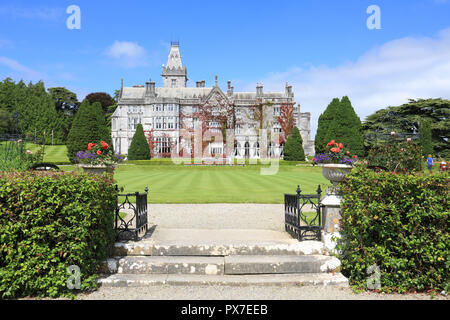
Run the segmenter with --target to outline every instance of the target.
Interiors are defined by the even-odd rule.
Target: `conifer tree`
[[[130,146],[128,150],[128,160],[148,160],[151,158],[150,149],[146,138],[144,133],[142,124],[138,124]]]
[[[294,127],[292,131],[292,133],[288,138],[285,144],[284,151],[284,160],[293,161],[304,161],[305,159],[305,155],[303,147],[303,141],[300,133],[298,128]]]
[[[420,124],[419,132],[420,134],[420,143],[422,147],[422,151],[425,156],[429,154],[433,155],[433,154],[432,134],[430,121],[427,119],[423,119]]]
[[[73,122],[72,127],[68,135],[67,142],[68,158],[73,162],[77,152],[86,150],[89,143],[99,143],[100,141],[104,141],[112,147],[112,140],[107,127],[106,126],[103,112],[100,103],[97,102],[91,105],[88,100],[84,100],[80,106]]]
[[[323,114],[319,117],[319,121],[315,141],[315,147],[317,153],[325,152],[326,145],[329,141],[334,140],[344,144],[350,151],[350,152],[359,156],[363,156],[365,152],[364,149],[364,141],[362,131],[361,121],[354,110],[348,97],[344,96],[340,101],[336,98],[332,101]]]

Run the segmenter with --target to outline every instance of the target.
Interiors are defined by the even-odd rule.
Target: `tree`
[[[69,115],[75,115],[78,109],[79,102],[75,93],[69,90],[64,87],[55,87],[53,88],[49,88],[48,91],[50,95],[55,102],[55,107],[57,111],[61,111]]]
[[[10,130],[17,130],[21,133],[29,137],[34,137],[36,133],[41,140],[45,132],[47,137],[50,137],[53,131],[54,143],[58,144],[64,143],[65,139],[64,130],[64,119],[56,110],[55,103],[45,88],[44,84],[41,80],[35,84],[30,82],[27,86],[22,80],[17,83],[8,78],[0,83],[0,108],[7,111],[10,115],[18,115]],[[53,139],[46,139],[46,143],[51,143]]]
[[[418,133],[421,121],[425,119],[430,121],[432,136],[432,144],[435,154],[445,158],[450,158],[450,145],[448,141],[450,137],[450,100],[440,99],[420,99],[416,100],[409,100],[409,102],[400,106],[391,106],[377,111],[367,117],[363,124],[363,133],[368,136],[375,133],[385,133],[389,134],[392,131],[411,134]],[[374,143],[370,141],[366,141],[369,147]]]
[[[112,143],[108,128],[106,126],[104,117],[100,103],[97,102],[91,105],[88,100],[84,100],[81,104],[73,122],[72,127],[69,133],[67,140],[68,157],[70,161],[74,161],[77,152],[86,150],[89,143],[99,143],[100,141],[104,141],[112,147]]]
[[[365,152],[364,149],[364,141],[361,126],[361,121],[354,110],[348,97],[344,96],[340,102],[338,98],[334,98],[325,111],[319,118],[318,127],[315,140],[315,144],[316,152],[319,153],[325,152],[326,145],[329,141],[334,140],[341,142],[348,148],[350,152],[359,156],[363,156]]]
[[[63,87],[57,87],[53,88],[49,88],[48,91],[55,104],[56,111],[60,114],[63,122],[62,126],[64,141],[66,141],[69,132],[72,125],[73,120],[80,104],[75,93]]]
[[[146,138],[144,133],[142,124],[138,124],[130,146],[128,150],[128,160],[148,160],[151,158],[150,149]]]
[[[0,134],[7,133],[11,131],[12,123],[12,118],[10,114],[6,108],[0,108]]]
[[[424,118],[421,122],[420,127],[420,143],[422,147],[422,151],[423,155],[427,155],[429,154],[433,155],[433,146],[432,139],[431,124],[429,120]]]
[[[85,98],[85,100],[87,100],[92,104],[96,102],[100,103],[104,114],[108,113],[108,108],[113,105],[115,104],[115,102],[113,98],[107,93],[103,92],[96,92],[88,94]]]
[[[298,128],[296,126],[292,128],[292,133],[287,139],[284,149],[284,160],[293,161],[304,161],[305,159],[305,155],[303,147],[303,141],[300,133]]]
[[[319,117],[318,122],[318,126],[315,138],[315,149],[316,153],[324,153],[326,149],[326,144],[334,138],[329,139],[330,126],[332,122],[335,118],[335,114],[339,113],[339,105],[340,103],[338,98],[334,98],[323,113]]]

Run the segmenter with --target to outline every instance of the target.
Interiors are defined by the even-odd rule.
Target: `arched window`
[[[250,145],[248,141],[247,141],[244,146],[245,152],[245,158],[249,158],[250,156]]]
[[[259,142],[256,142],[254,145],[255,151],[255,155],[256,157],[260,157],[260,147]]]
[[[240,151],[239,153],[240,145],[236,140],[234,143],[234,155],[236,156],[240,156]]]
[[[273,142],[270,142],[268,148],[268,153],[269,157],[273,157],[274,155],[274,147]]]

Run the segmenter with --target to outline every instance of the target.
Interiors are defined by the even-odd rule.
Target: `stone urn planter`
[[[327,179],[332,183],[332,187],[330,188],[329,193],[334,194],[338,193],[339,188],[338,184],[344,180],[345,176],[349,174],[352,170],[353,166],[345,164],[323,164],[322,167],[323,167],[322,172],[323,176]]]
[[[81,164],[77,164],[77,168],[81,169],[85,172],[93,174],[102,174],[105,172],[113,174],[115,169],[116,167],[117,169],[117,165],[108,165],[110,166],[103,165],[99,165]]]

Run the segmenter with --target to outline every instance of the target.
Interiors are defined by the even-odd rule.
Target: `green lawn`
[[[298,184],[305,194],[314,193],[320,183],[323,191],[328,182],[322,175],[320,167],[304,167],[280,166],[277,174],[266,176],[260,174],[261,166],[231,167],[195,167],[159,165],[146,166],[132,165],[122,165],[115,171],[115,178],[119,186],[124,188],[124,193],[143,192],[146,186],[149,187],[149,203],[284,203],[284,193],[295,193]]]
[[[67,157],[67,147],[64,145],[56,145],[54,146],[50,145],[46,145],[44,151],[45,152],[43,161],[46,162],[67,162],[69,161]],[[37,151],[40,146],[34,144],[28,143],[27,142],[26,149],[27,149],[33,152]]]

